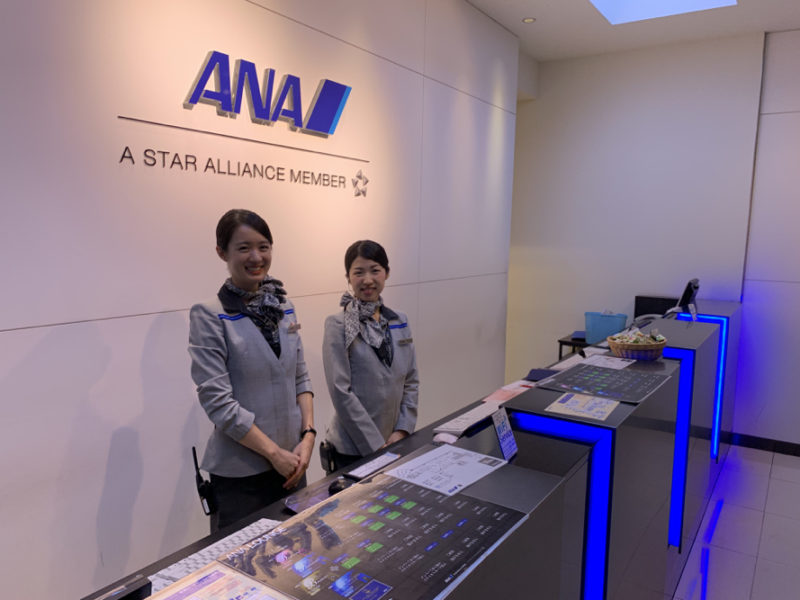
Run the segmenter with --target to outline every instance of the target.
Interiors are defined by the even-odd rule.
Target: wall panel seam
[[[156,311],[74,320],[70,321],[36,324],[0,329],[0,334],[10,332],[72,325],[152,316],[188,312],[190,307],[160,310]],[[391,285],[387,283],[386,288],[400,288],[434,283],[464,280],[501,275],[507,275],[508,271],[501,271],[462,276],[433,279]],[[342,290],[334,290],[303,294],[294,294],[290,296],[293,300],[340,294]]]
[[[264,10],[272,13],[280,17],[307,28],[315,32],[335,40],[406,70],[410,72],[445,86],[482,102],[511,114],[516,114],[516,112],[493,103],[452,85],[428,76],[424,73],[368,49],[336,36],[270,8],[263,6],[252,0],[243,0],[247,3]]]

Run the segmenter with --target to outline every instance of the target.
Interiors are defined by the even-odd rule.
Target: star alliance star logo
[[[352,178],[352,182],[354,190],[354,197],[362,196],[366,197],[367,191],[368,178],[364,175],[360,169],[354,178]]]

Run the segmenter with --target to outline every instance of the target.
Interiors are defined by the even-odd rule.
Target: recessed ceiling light
[[[536,20],[535,18],[531,17],[527,17],[522,19],[522,22],[526,24],[530,24],[535,22]]]

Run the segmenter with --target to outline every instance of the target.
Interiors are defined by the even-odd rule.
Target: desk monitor
[[[699,289],[699,279],[695,278],[688,282],[680,298],[673,305],[674,299],[636,296],[636,308],[633,326],[641,328],[659,318],[673,318],[681,311],[688,312],[692,315],[692,319],[696,320],[697,311],[696,306],[696,296]]]
[[[634,319],[646,315],[656,314],[661,315],[665,314],[669,310],[677,305],[679,297],[653,296],[643,296],[635,295],[634,312]]]

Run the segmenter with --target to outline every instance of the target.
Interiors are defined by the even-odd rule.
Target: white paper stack
[[[446,433],[458,436],[462,435],[467,429],[492,415],[500,407],[500,402],[488,400],[475,407],[434,428],[434,433]]]

